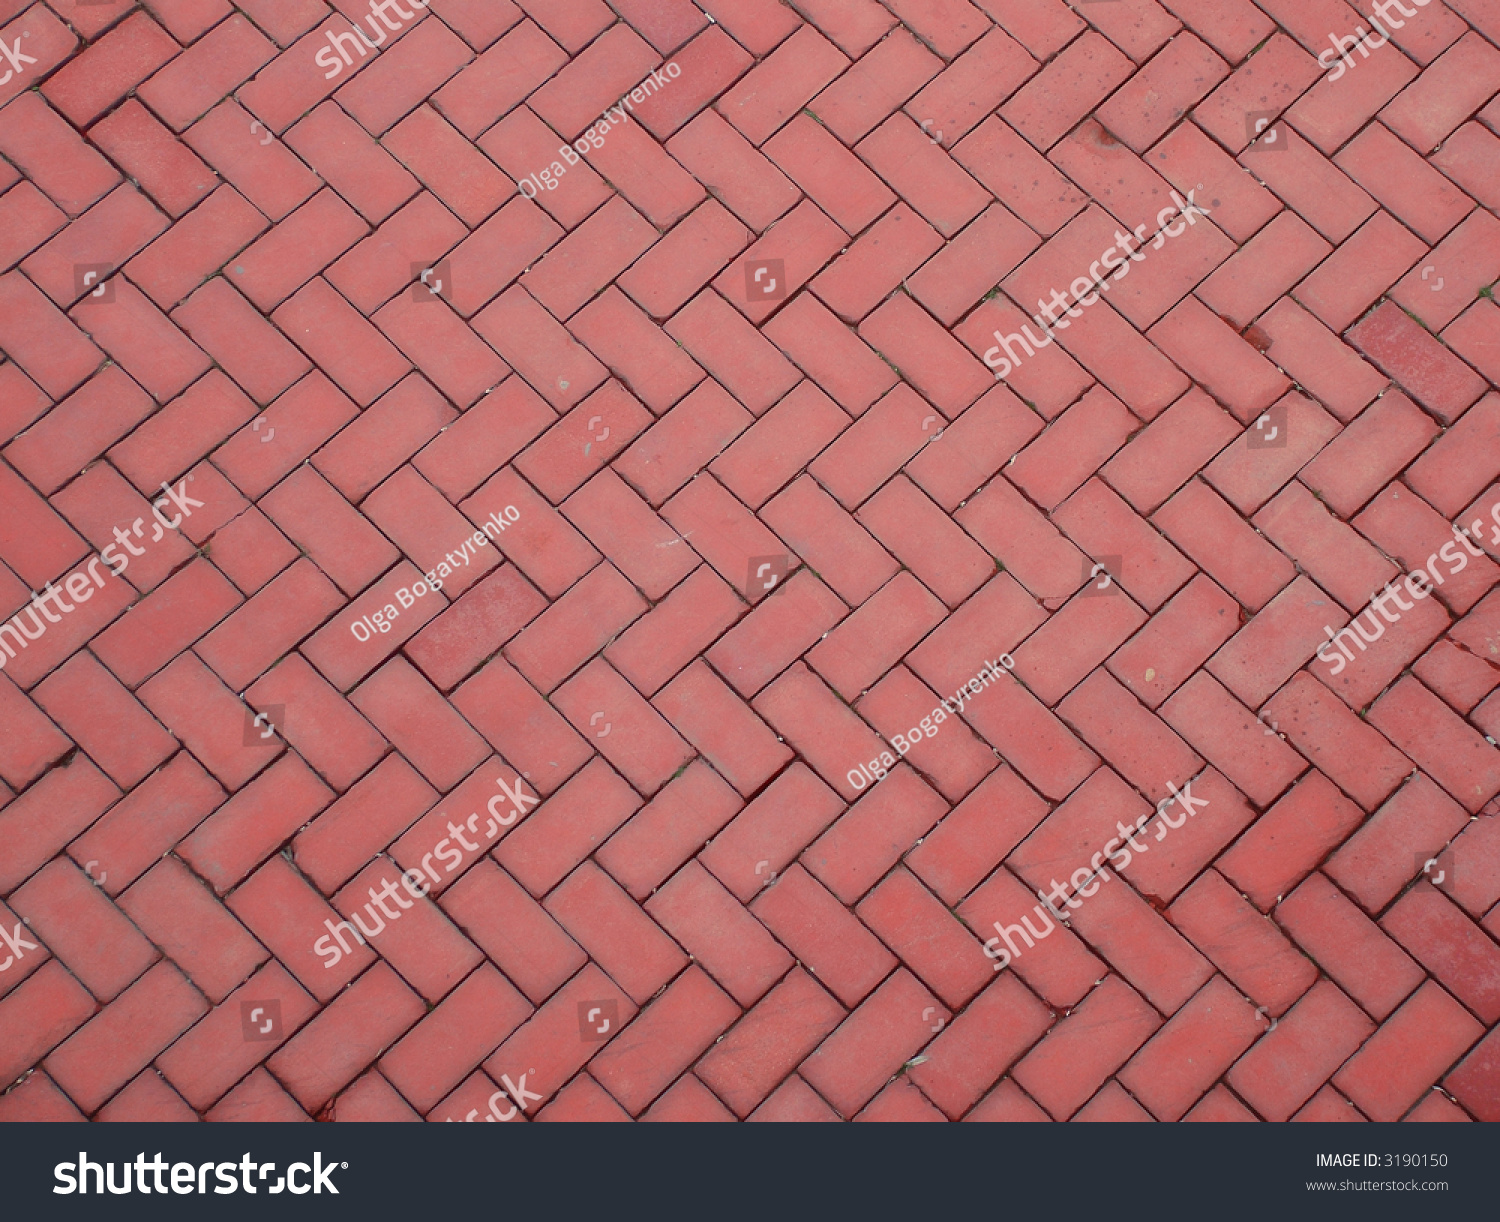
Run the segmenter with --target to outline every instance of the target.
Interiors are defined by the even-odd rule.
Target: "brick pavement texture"
[[[41,634],[0,633],[0,1119],[649,1120],[1500,1119],[1500,553],[1489,512],[1500,497],[1500,18],[1494,3],[1430,0],[1385,43],[1322,72],[1370,19],[1340,0],[704,0],[439,0],[366,12],[353,0],[0,0],[0,616]],[[984,945],[1126,825],[1190,783],[1196,814],[1146,826],[1134,861],[1000,973]],[[1004,652],[1014,664],[891,766],[879,752]],[[1053,289],[1088,298],[998,380],[999,349]],[[1381,621],[1367,603],[1446,546],[1466,564]],[[196,501],[169,531],[133,545],[165,485]],[[1377,638],[1338,666],[1318,648],[1361,612]],[[122,530],[131,563],[88,567]]]

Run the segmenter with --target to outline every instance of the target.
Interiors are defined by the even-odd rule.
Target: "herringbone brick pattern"
[[[0,673],[0,1119],[1500,1119],[1500,549],[1489,511],[1500,498],[1500,8],[1491,0],[1431,0],[1383,44],[1325,75],[1317,57],[1370,19],[1340,0],[704,0],[440,0],[375,16],[349,0],[0,0],[0,287],[0,615],[40,629]],[[996,347],[1052,289],[1079,294],[1117,233],[1151,236],[1188,193],[1204,211],[1140,256],[1000,382]],[[993,934],[1144,816],[1136,860],[998,974]],[[1339,672],[1313,654],[1384,586],[1448,548],[1467,570],[1435,572]],[[858,770],[1004,651],[1015,664],[874,784]],[[542,191],[558,152],[646,79],[665,81]],[[1184,823],[1151,809],[1187,783],[1201,807]],[[87,566],[122,527],[129,567]],[[178,527],[130,535],[158,499]],[[450,557],[442,592],[412,592]]]

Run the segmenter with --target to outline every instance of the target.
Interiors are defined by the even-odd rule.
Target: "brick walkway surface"
[[[140,0],[0,0],[0,1119],[1500,1120],[1500,307],[1500,2],[1389,5],[1388,41],[1339,0],[431,0]]]

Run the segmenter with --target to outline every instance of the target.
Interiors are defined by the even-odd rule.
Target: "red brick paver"
[[[1431,3],[1392,40],[1326,73],[1316,58],[1349,23],[1327,6],[832,0],[779,4],[436,4],[399,20],[377,51],[350,41],[351,5],[320,25],[307,5],[16,2],[0,13],[27,56],[0,89],[0,1108],[3,1118],[789,1120],[1500,1119],[1500,309],[1500,51],[1492,5]]]

